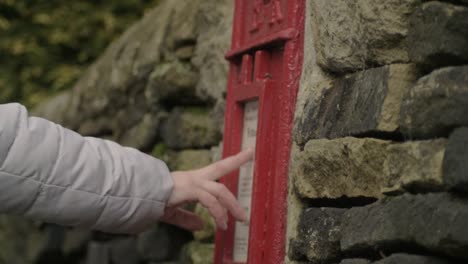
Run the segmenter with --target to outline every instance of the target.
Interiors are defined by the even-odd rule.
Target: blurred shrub
[[[155,6],[159,0],[76,0],[72,1],[54,0],[0,0],[0,102],[19,101],[29,106],[33,106],[46,97],[65,89],[70,88],[85,68],[99,56],[110,43],[132,23],[139,19],[147,8]]]

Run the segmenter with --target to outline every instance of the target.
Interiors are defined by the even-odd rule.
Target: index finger
[[[224,159],[219,161],[200,169],[199,172],[204,175],[207,179],[216,180],[225,175],[237,169],[248,161],[252,160],[254,152],[251,148],[246,150],[242,151],[237,154]]]

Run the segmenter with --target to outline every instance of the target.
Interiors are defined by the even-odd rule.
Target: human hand
[[[200,169],[188,171],[180,171],[171,173],[174,183],[174,187],[168,201],[166,211],[161,220],[161,221],[178,226],[185,229],[192,230],[198,230],[203,228],[203,221],[195,214],[179,207],[189,202],[200,202],[209,212],[214,219],[218,227],[224,230],[227,229],[227,223],[228,219],[227,212],[228,210],[237,220],[244,221],[248,220],[246,213],[239,204],[234,196],[223,184],[216,182],[216,180],[238,168],[253,158],[253,150],[249,149]]]

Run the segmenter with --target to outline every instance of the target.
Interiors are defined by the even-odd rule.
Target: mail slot
[[[215,245],[215,264],[252,263],[283,263],[285,254],[285,232],[286,226],[288,170],[293,118],[302,65],[305,0],[236,0],[235,5],[232,43],[231,50],[225,55],[230,64],[226,101],[223,156],[227,157],[247,148],[255,149],[255,159],[221,180],[236,196],[250,217],[247,224],[234,221],[230,216],[227,231],[217,231]]]

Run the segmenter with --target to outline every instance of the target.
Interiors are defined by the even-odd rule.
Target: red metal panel
[[[252,82],[253,80],[253,60],[251,55],[249,54],[244,54],[242,58],[242,62],[240,74],[240,79],[239,79],[242,84],[248,84]],[[237,93],[237,89],[236,92],[234,93]]]
[[[225,114],[224,135],[228,135],[223,138],[223,157],[225,157],[233,155],[239,151],[241,147],[242,124],[243,110],[241,106],[234,100],[234,91],[240,80],[240,76],[241,66],[240,62],[232,61],[230,64],[230,68],[228,82]],[[234,222],[231,216],[229,218],[227,231],[221,232],[217,232],[215,240],[216,249],[215,252],[215,263],[229,263],[229,261],[224,259],[227,256],[232,256],[232,249],[233,243],[232,239],[234,234]],[[224,177],[220,182],[224,183],[235,195],[237,192],[238,170],[236,170]]]
[[[289,11],[289,7],[292,1],[284,0],[237,0],[236,5],[239,9],[236,10],[235,18],[235,22],[239,28],[237,33],[235,43],[240,46],[246,46],[267,36],[270,36],[285,29],[290,26]],[[239,46],[233,46],[234,49]]]
[[[285,239],[287,204],[287,186],[292,124],[297,93],[302,64],[305,0],[236,0],[232,47],[226,55],[230,62],[230,67],[225,117],[224,146],[223,157],[239,152],[242,143],[243,109],[245,102],[259,100],[258,122],[252,200],[248,255],[247,263],[283,263],[285,254]],[[230,217],[227,231],[217,231],[216,241],[215,264],[233,263],[233,250],[235,221]],[[233,193],[237,193],[238,171],[221,180]]]
[[[282,68],[283,66],[283,81],[281,89],[278,92],[278,106],[279,108],[277,120],[281,120],[278,124],[276,130],[277,135],[275,149],[273,153],[275,156],[275,170],[269,200],[273,201],[267,223],[269,231],[265,239],[268,243],[268,249],[265,253],[265,263],[283,263],[285,255],[285,241],[287,218],[287,194],[288,174],[290,155],[291,137],[297,94],[299,86],[300,77],[302,72],[303,46],[304,42],[303,38],[305,9],[305,1],[290,1],[289,12],[290,23],[296,27],[302,33],[297,37],[285,43],[284,50]]]
[[[254,81],[260,81],[264,79],[269,79],[273,76],[268,75],[270,74],[270,64],[271,66],[270,57],[270,53],[264,50],[258,50],[260,51],[256,51],[255,55],[254,76]]]
[[[273,146],[274,139],[270,134],[274,129],[274,125],[272,116],[275,105],[275,88],[278,88],[278,83],[271,82],[269,86],[264,86],[261,92],[258,124],[255,169],[253,185],[252,213],[250,225],[250,234],[248,254],[248,259],[247,263],[267,263],[263,261],[264,252],[267,248],[267,242],[265,239],[266,231],[266,220],[271,207],[267,193],[269,192],[272,178],[270,171],[273,162],[271,153],[274,151]]]

